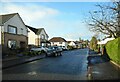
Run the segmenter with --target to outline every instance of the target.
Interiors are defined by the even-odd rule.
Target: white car
[[[30,52],[31,51],[42,51],[47,52],[47,48],[45,47],[40,47],[36,48],[31,48]]]
[[[45,47],[39,47],[37,48],[31,48],[30,52],[31,51],[36,51],[44,53],[46,56],[53,56],[51,55],[55,56],[59,53],[52,47],[47,47],[49,48]]]

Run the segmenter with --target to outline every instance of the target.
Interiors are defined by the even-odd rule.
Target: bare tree
[[[102,4],[95,5],[100,9],[98,10],[89,12],[90,14],[89,21],[87,21],[88,25],[90,26],[90,30],[103,33],[104,34],[109,35],[110,37],[114,36],[115,38],[120,37],[120,1],[118,2],[113,2],[111,5],[111,3],[108,5],[100,5]]]

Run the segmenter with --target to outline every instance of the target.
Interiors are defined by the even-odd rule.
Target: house
[[[82,48],[82,43],[79,41],[75,41],[76,47],[77,48]]]
[[[67,42],[64,38],[60,37],[54,37],[49,40],[51,42],[51,46],[64,46],[67,50]]]
[[[28,32],[29,30],[28,34],[28,38],[29,36],[28,41],[28,45],[42,46],[49,46],[47,45],[51,43],[48,41],[48,39],[49,37],[44,28],[34,28],[30,26],[26,25],[27,28],[28,26]]]
[[[75,41],[67,41],[68,45],[74,47],[72,48],[76,48],[76,44]]]
[[[106,38],[101,41],[98,41],[97,43],[99,46],[99,52],[103,53],[102,54],[103,56],[104,52],[103,49],[104,51],[104,47],[103,46],[108,42],[115,39],[116,38],[111,38],[113,37],[109,38]]]
[[[2,19],[1,23],[0,21],[0,25],[1,31],[0,29],[1,33],[1,38],[0,36],[1,40],[1,43],[3,52],[6,52],[6,50],[19,48],[23,49],[27,47],[28,43],[28,32],[27,28],[24,23],[22,19],[18,13],[14,13],[10,14],[0,15],[0,19]]]
[[[97,44],[106,44],[107,42],[112,40],[116,38],[107,38],[101,41],[98,41]]]

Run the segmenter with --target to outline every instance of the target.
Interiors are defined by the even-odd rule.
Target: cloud
[[[8,3],[4,3],[3,5],[2,14],[4,14],[8,13],[6,14],[11,13],[17,13],[15,12],[19,13],[22,18],[25,22],[26,23],[32,24],[30,23],[37,21],[41,21],[46,18],[53,16],[55,16],[60,13],[58,10],[51,8],[50,8],[43,6],[31,4],[27,4],[27,3],[22,5],[20,4]]]
[[[65,37],[67,41],[70,40],[74,40],[72,41],[76,40],[79,40],[79,36],[80,37],[83,35],[80,33],[72,32],[74,33],[70,33],[63,35],[64,39]]]
[[[85,26],[81,21],[80,17],[76,17],[79,16],[76,12],[72,12],[70,13],[69,11],[69,13],[65,11],[61,11],[50,7],[39,5],[41,4],[29,3],[8,3],[6,2],[1,5],[3,6],[0,6],[1,11],[2,10],[1,14],[15,13],[19,13],[21,17],[25,23],[26,24],[32,26],[36,28],[44,27],[46,31],[50,38],[55,37],[62,37],[66,39],[67,40],[78,40],[80,36],[81,37],[84,38],[84,37],[92,35],[88,31],[85,27]]]

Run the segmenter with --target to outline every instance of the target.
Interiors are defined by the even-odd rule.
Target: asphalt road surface
[[[78,50],[65,51],[61,53],[64,55],[57,57],[48,57],[38,60],[27,63],[20,65],[9,68],[2,70],[3,76],[2,75],[2,80],[87,80],[87,76],[86,78],[87,72],[87,63],[88,49],[76,49]]]

